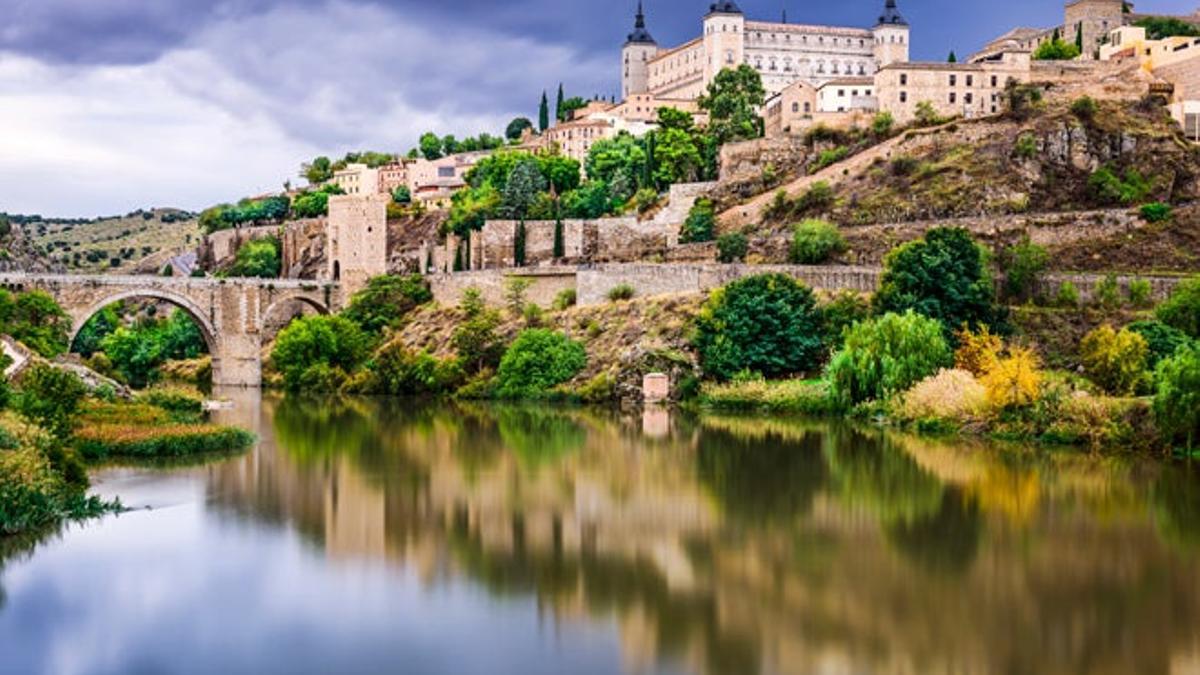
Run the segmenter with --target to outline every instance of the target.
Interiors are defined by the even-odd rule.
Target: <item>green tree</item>
[[[281,243],[278,237],[270,236],[243,244],[237,251],[234,262],[224,276],[236,278],[279,278],[281,271]]]
[[[631,176],[638,176],[647,160],[646,151],[633,136],[624,131],[611,139],[601,139],[593,144],[585,161],[585,168],[589,180],[611,183],[617,173],[626,173]]]
[[[1035,60],[1072,60],[1078,57],[1081,52],[1081,48],[1076,45],[1068,43],[1059,38],[1055,38],[1049,41],[1041,43],[1034,52],[1032,58]]]
[[[103,339],[121,325],[121,317],[118,311],[119,303],[105,307],[87,321],[76,336],[71,350],[85,358],[89,358],[97,352],[102,350],[102,343]]]
[[[1200,343],[1193,342],[1180,348],[1172,357],[1161,362],[1156,371],[1157,390],[1153,406],[1156,422],[1165,439],[1170,442],[1182,441],[1189,452],[1194,451],[1200,441]]]
[[[1085,372],[1089,378],[1107,392],[1114,395],[1128,395],[1133,393],[1145,376],[1149,348],[1146,339],[1139,334],[1128,329],[1117,331],[1110,326],[1104,325],[1088,333],[1080,343],[1080,360]]]
[[[905,244],[893,250],[885,257],[880,289],[875,298],[875,308],[880,313],[913,311],[941,322],[947,336],[967,324],[972,330],[984,325],[1001,327],[1003,317],[995,305],[993,282],[988,269],[986,253],[963,228],[934,228],[922,239]]]
[[[907,389],[938,371],[953,364],[953,355],[944,336],[942,326],[936,321],[910,311],[903,314],[888,313],[876,319],[855,324],[846,330],[843,348],[833,358],[827,370],[832,395],[838,404],[846,408],[871,400],[884,400]]]
[[[450,213],[445,226],[447,230],[465,238],[471,230],[481,230],[487,218],[493,217],[499,212],[502,201],[499,191],[490,185],[460,190],[452,196]]]
[[[522,219],[527,217],[530,206],[534,201],[538,194],[547,189],[548,183],[537,160],[531,157],[525,157],[519,161],[510,174],[503,192],[503,208],[508,217]]]
[[[397,204],[410,204],[412,201],[411,189],[406,185],[400,185],[395,188],[392,193],[393,202]]]
[[[835,224],[823,220],[809,219],[793,226],[793,239],[789,256],[791,262],[799,264],[816,265],[825,263],[833,256],[846,250],[847,246],[846,241]]]
[[[587,365],[587,355],[583,345],[558,332],[542,329],[527,329],[520,334],[504,354],[497,372],[497,394],[503,398],[532,398],[542,396],[558,385],[568,382]]]
[[[545,91],[543,91],[539,107],[539,131],[544,132],[548,129],[550,125],[549,119],[548,99]]]
[[[534,127],[532,121],[525,117],[516,117],[507,125],[505,135],[508,140],[513,141],[519,141],[526,130]]]
[[[654,173],[654,180],[659,185],[669,185],[677,183],[694,182],[701,176],[703,159],[692,135],[681,129],[673,128],[656,133],[656,155],[657,167]]]
[[[1084,50],[1083,37],[1082,22],[1077,24],[1076,28],[1075,47],[1078,54],[1082,54]]]
[[[45,358],[53,358],[67,351],[69,347],[70,318],[66,313],[48,293],[38,290],[18,294],[13,301],[6,326],[0,326],[0,332],[6,332],[27,347]]]
[[[1178,36],[1189,37],[1195,37],[1200,36],[1200,27],[1175,17],[1145,17],[1137,21],[1132,25],[1146,29],[1146,35],[1148,40],[1161,40],[1165,38]]]
[[[14,409],[26,418],[63,440],[71,436],[80,405],[88,390],[82,380],[73,373],[40,363],[32,366],[22,377],[19,391],[14,401]]]
[[[549,185],[558,196],[578,187],[580,183],[580,162],[573,158],[567,157],[558,153],[538,153],[536,160],[542,173]]]
[[[697,318],[694,342],[705,373],[719,380],[727,380],[744,371],[756,372],[766,377],[778,377],[810,372],[818,367],[821,354],[820,316],[811,290],[788,276],[780,274],[764,274],[744,278],[712,293]]]
[[[699,107],[710,114],[709,131],[722,143],[759,137],[762,133],[762,122],[757,113],[765,101],[765,91],[759,73],[748,64],[742,64],[735,69],[727,68],[718,73],[698,102]]]
[[[365,333],[375,335],[381,334],[385,329],[397,327],[409,313],[418,307],[432,301],[433,297],[426,280],[419,275],[400,276],[396,275],[385,275],[371,278],[364,289],[354,295],[349,305],[342,313],[343,317],[353,322]]]
[[[1200,277],[1194,277],[1179,284],[1167,299],[1155,309],[1155,313],[1158,320],[1165,324],[1183,332],[1193,339],[1200,339]]]
[[[441,158],[442,156],[443,140],[430,131],[420,136],[419,143],[420,152],[425,159],[431,161]]]
[[[354,322],[340,316],[310,316],[295,320],[278,335],[271,356],[271,364],[283,377],[285,386],[290,390],[335,388],[362,364],[368,353],[370,340]]]
[[[1127,326],[1127,329],[1142,336],[1147,341],[1148,349],[1147,369],[1153,371],[1162,360],[1169,358],[1182,346],[1188,344],[1192,341],[1188,335],[1177,329],[1156,320],[1134,322]]]
[[[602,217],[612,211],[608,186],[602,181],[591,180],[584,183],[577,189],[563,195],[561,201],[564,216],[575,219],[593,219]]]
[[[588,104],[586,100],[580,97],[571,97],[562,102],[560,108],[560,121],[566,121],[570,119],[575,111],[586,108]]]
[[[957,63],[958,59],[954,50],[951,50],[948,57],[947,62],[950,63]]]
[[[1020,242],[1003,250],[1000,259],[1001,267],[1006,270],[1004,287],[1007,296],[1011,299],[1021,301],[1030,299],[1049,261],[1049,255],[1045,248],[1032,242],[1027,234]]]
[[[716,224],[715,206],[711,200],[704,198],[698,198],[690,211],[681,229],[680,236],[680,241],[684,243],[705,242],[713,240]]]
[[[565,121],[564,110],[564,91],[563,84],[560,82],[558,86],[555,111],[555,119],[559,122]]]
[[[310,163],[303,165],[301,175],[304,178],[312,185],[318,185],[327,181],[333,178],[334,172],[331,160],[327,157],[321,156],[316,158]]]

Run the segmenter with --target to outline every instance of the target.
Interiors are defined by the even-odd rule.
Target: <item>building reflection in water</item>
[[[669,661],[699,672],[1120,673],[1188,673],[1200,663],[1200,493],[1194,472],[1156,463],[935,442],[830,424],[716,416],[692,417],[655,409],[635,418],[591,410],[268,398],[248,405],[262,440],[254,454],[209,470],[213,504],[241,517],[289,524],[335,561],[368,560],[412,570],[429,586],[449,578],[468,578],[500,597],[534,597],[544,613],[559,621],[617,620],[626,664],[634,672]]]

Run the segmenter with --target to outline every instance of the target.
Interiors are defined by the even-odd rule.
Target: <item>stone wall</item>
[[[341,282],[351,296],[356,290],[364,287],[370,278],[387,274],[388,250],[387,206],[390,201],[390,195],[337,195],[329,197],[328,234],[328,278]]]
[[[1035,288],[1035,294],[1048,299],[1055,298],[1064,284],[1070,282],[1077,289],[1081,303],[1086,304],[1093,302],[1096,298],[1098,285],[1105,280],[1106,275],[1090,274],[1046,274],[1039,281]],[[1116,275],[1116,280],[1122,296],[1128,298],[1130,284],[1135,280],[1144,280],[1150,284],[1152,290],[1151,299],[1156,303],[1166,299],[1175,288],[1186,279],[1179,277],[1152,277],[1132,275]]]
[[[761,175],[763,169],[770,163],[781,174],[800,169],[807,164],[811,152],[802,136],[785,135],[780,137],[764,138],[741,142],[725,144],[720,148],[719,161],[719,169],[720,183]]]
[[[326,279],[328,271],[327,246],[328,237],[326,218],[300,220],[288,222],[283,230],[282,243],[282,277],[290,279]]]
[[[487,304],[498,306],[504,304],[504,294],[508,281],[515,278],[528,280],[531,284],[526,293],[526,300],[545,308],[550,307],[559,293],[565,290],[574,289],[576,285],[576,268],[556,268],[512,270],[481,270],[447,274],[442,273],[430,275],[428,279],[435,302],[444,306],[453,306],[459,304],[465,291],[470,288],[477,288]]]
[[[650,264],[625,264],[621,265],[605,265],[579,270],[577,284],[577,301],[579,305],[592,305],[606,302],[609,291],[622,284],[631,285],[638,296],[705,292],[725,285],[742,277],[772,272],[790,275],[816,289],[827,290],[850,290],[867,293],[872,292],[877,288],[881,272],[878,268],[817,266],[773,265],[750,266],[746,265],[696,264],[655,265]]]

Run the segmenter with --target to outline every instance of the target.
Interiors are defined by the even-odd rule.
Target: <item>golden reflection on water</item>
[[[473,405],[420,406],[409,402],[369,400],[268,400],[236,409],[263,439],[255,453],[210,469],[210,490],[220,508],[293,525],[334,561],[369,560],[414,570],[428,585],[449,577],[466,577],[498,596],[532,597],[557,620],[584,623],[610,617],[618,622],[624,662],[632,673],[674,661],[698,672],[1077,673],[1196,673],[1200,660],[1200,495],[1195,471],[1148,461],[938,441],[804,420],[682,415],[656,409],[634,417],[593,410]]]

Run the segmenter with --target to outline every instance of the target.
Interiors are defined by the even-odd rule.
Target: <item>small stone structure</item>
[[[670,395],[671,385],[669,376],[663,373],[654,372],[646,374],[643,379],[643,401],[646,403],[660,403],[669,399]]]
[[[148,277],[0,274],[0,287],[15,291],[41,290],[51,294],[72,319],[72,341],[89,319],[106,306],[122,300],[136,298],[160,300],[176,306],[191,316],[200,330],[211,354],[214,385],[257,387],[261,385],[261,353],[270,318],[297,303],[302,303],[325,315],[341,307],[343,292],[337,285],[278,280],[236,279],[225,280]]]

